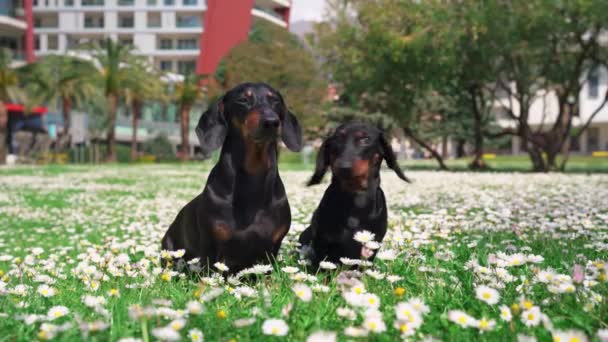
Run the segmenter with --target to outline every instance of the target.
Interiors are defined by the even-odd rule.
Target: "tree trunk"
[[[456,157],[459,158],[461,158],[465,156],[465,148],[466,140],[463,138],[459,138],[457,141],[456,153]]]
[[[138,147],[137,136],[138,125],[140,114],[140,105],[139,101],[135,100],[132,104],[132,129],[131,152],[131,161],[134,162],[138,159],[138,150],[137,145]]]
[[[116,112],[117,110],[117,97],[113,94],[108,94],[107,97],[109,113],[109,118],[108,122],[106,143],[107,145],[107,151],[106,162],[116,162],[115,137]]]
[[[0,166],[6,163],[7,150],[8,150],[7,142],[8,128],[7,130],[8,116],[8,112],[5,105],[3,101],[0,100]]]
[[[63,126],[63,130],[61,136],[61,137],[68,136],[69,136],[70,132],[71,124],[71,110],[72,106],[71,99],[68,97],[63,96],[65,97],[62,97],[62,108]]]
[[[403,129],[406,136],[407,136],[423,148],[430,152],[434,159],[438,162],[440,170],[448,170],[448,168],[444,162],[443,159],[439,153],[429,145],[421,139],[420,138],[415,136],[409,127],[404,127]]]
[[[181,152],[180,159],[183,161],[187,161],[189,158],[189,123],[190,105],[186,104],[182,104],[180,111],[180,116],[181,138]]]
[[[484,144],[482,115],[478,107],[477,102],[477,92],[476,87],[469,89],[469,91],[471,98],[472,109],[474,121],[474,157],[473,161],[469,164],[469,168],[475,170],[486,169],[487,167],[483,159],[484,149]]]
[[[487,167],[483,159],[484,150],[483,145],[484,147],[483,140],[483,134],[481,126],[481,121],[476,118],[474,126],[475,133],[474,136],[474,157],[473,161],[469,164],[469,168],[475,170],[486,169]]]

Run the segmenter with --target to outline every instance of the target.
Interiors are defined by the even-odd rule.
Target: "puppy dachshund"
[[[180,211],[162,239],[162,249],[172,251],[185,250],[185,254],[177,263],[198,258],[203,268],[218,262],[224,262],[233,273],[261,262],[266,262],[278,253],[282,240],[290,228],[291,218],[290,208],[277,166],[278,150],[277,142],[280,138],[291,151],[300,151],[302,143],[302,133],[296,117],[288,109],[280,93],[268,85],[261,83],[246,83],[237,86],[228,92],[208,109],[200,118],[196,130],[203,153],[207,154],[221,147],[220,159],[210,172],[203,192],[191,201]]]
[[[356,232],[364,230],[374,233],[377,242],[381,242],[387,230],[387,208],[384,194],[380,186],[380,167],[383,160],[402,180],[409,182],[398,165],[391,147],[380,130],[368,124],[356,122],[351,122],[340,125],[331,136],[324,141],[317,156],[316,169],[308,185],[319,184],[328,168],[332,170],[331,182],[313,216],[311,224],[299,237],[299,242],[315,268],[323,260],[338,263],[341,257],[360,259],[363,245],[353,239]],[[375,257],[374,251],[370,259]]]

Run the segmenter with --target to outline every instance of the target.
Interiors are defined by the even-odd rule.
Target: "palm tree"
[[[132,47],[128,45],[123,45],[107,37],[100,46],[93,51],[93,56],[97,65],[100,70],[99,78],[103,85],[104,93],[107,101],[108,115],[106,144],[107,142],[107,161],[116,162],[115,135],[116,115],[119,97],[123,91],[124,87],[130,76],[128,69],[129,64],[135,59],[131,52]]]
[[[185,162],[189,157],[189,139],[190,117],[190,111],[193,104],[203,99],[204,95],[204,91],[200,84],[203,78],[197,75],[187,75],[183,81],[176,84],[174,96],[176,102],[179,107],[181,136],[181,144],[180,159]]]
[[[92,78],[96,72],[94,65],[87,61],[76,57],[51,55],[34,64],[27,66],[25,70],[29,71],[25,77],[32,89],[32,92],[40,102],[47,103],[54,99],[60,99],[62,107],[63,130],[57,141],[64,141],[63,137],[69,137],[69,132],[71,124],[71,111],[73,107],[82,107],[97,92]]]
[[[149,64],[142,61],[132,62],[128,67],[129,73],[129,77],[125,85],[125,102],[131,107],[132,119],[131,161],[137,160],[137,137],[138,123],[141,116],[141,108],[145,101],[150,100],[157,100],[164,101],[163,84],[160,77]]]
[[[7,146],[6,146],[8,130],[7,131],[8,116],[8,112],[6,109],[5,103],[12,100],[22,100],[23,94],[19,87],[19,74],[17,70],[12,69],[12,56],[10,50],[6,49],[0,49],[0,165],[6,163],[6,158]]]

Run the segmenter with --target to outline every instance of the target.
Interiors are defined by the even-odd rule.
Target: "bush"
[[[159,135],[143,144],[143,152],[147,154],[155,156],[156,160],[160,162],[175,161],[177,160],[177,158],[173,151],[173,148],[166,134],[160,133]]]

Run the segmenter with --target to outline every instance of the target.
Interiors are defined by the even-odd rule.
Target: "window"
[[[150,28],[156,28],[161,27],[161,14],[157,12],[148,12],[147,15],[147,27]]]
[[[156,6],[157,4],[157,0],[147,0],[147,5],[150,6]]]
[[[84,25],[85,28],[103,28],[104,26],[104,17],[99,15],[87,14],[85,14]]]
[[[134,18],[133,14],[126,14],[122,15],[119,15],[119,27],[122,28],[133,28],[134,26]]]
[[[34,40],[35,46],[35,50],[40,50],[40,37],[39,35],[35,35],[35,42]]]
[[[47,50],[58,50],[58,39],[57,35],[48,35],[47,40]]]
[[[174,5],[174,0],[164,0],[164,5],[166,6],[170,6]]]
[[[200,15],[178,15],[176,19],[176,26],[179,28],[186,28],[201,27],[201,19]]]
[[[178,69],[178,73],[182,74],[186,74],[193,73],[195,70],[195,61],[191,60],[189,61],[178,61],[178,66],[177,64]]]
[[[173,49],[173,41],[170,39],[161,39],[160,42],[160,49],[166,50],[170,50]]]
[[[72,0],[64,0],[64,6],[69,7],[73,7],[74,5],[74,1]]]
[[[173,62],[171,61],[165,60],[161,60],[160,63],[160,67],[161,71],[172,71],[173,66]]]
[[[599,127],[589,127],[587,133],[587,151],[591,152],[596,151],[598,150],[600,145],[599,142]]]
[[[134,4],[134,0],[118,0],[118,5],[121,6],[133,6]]]
[[[592,99],[596,99],[598,97],[599,93],[599,71],[597,67],[595,67],[589,71],[588,76],[588,97]]]
[[[82,0],[82,6],[104,6],[104,0]]]
[[[37,18],[39,17],[35,18],[34,19],[34,27],[37,28],[43,27],[42,26],[42,22],[41,18]]]
[[[179,39],[178,42],[178,49],[183,50],[197,49],[197,43],[196,39],[192,38],[194,39]]]
[[[131,37],[127,37],[123,38],[119,38],[120,44],[124,45],[133,46],[133,38]]]
[[[197,0],[183,0],[183,5],[186,6],[196,6],[197,4]]]

